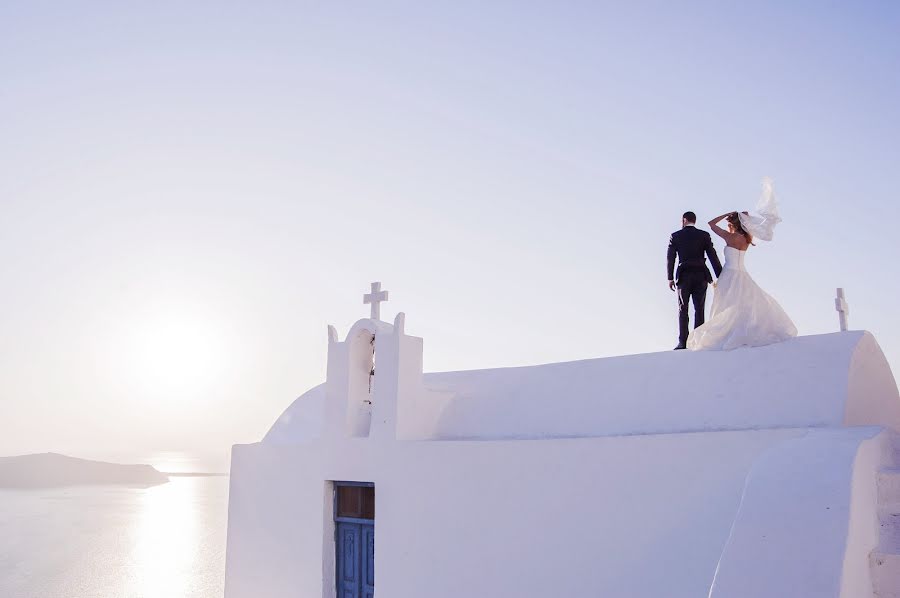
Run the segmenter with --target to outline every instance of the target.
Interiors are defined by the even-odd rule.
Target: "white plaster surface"
[[[753,598],[761,596],[827,596],[864,597],[873,594],[868,555],[879,545],[875,495],[877,471],[886,458],[887,439],[880,428],[853,428],[814,430],[799,438],[778,445],[758,459],[750,473],[735,522],[717,570],[710,598]]]
[[[291,444],[302,443],[321,437],[325,424],[325,384],[323,383],[309,390],[296,400],[289,407],[278,419],[263,439],[264,443],[283,444]]]
[[[868,598],[879,579],[889,586],[898,575],[879,514],[877,480],[890,480],[889,430],[900,428],[900,404],[893,375],[872,335],[860,331],[800,338],[776,345],[725,352],[669,352],[518,368],[422,374],[423,339],[406,335],[402,313],[392,325],[370,319],[358,322],[342,342],[330,328],[327,380],[292,403],[260,443],[233,447],[225,598],[334,597],[333,544],[328,487],[333,480],[374,482],[376,495],[375,574],[377,595],[388,598],[609,596],[643,598],[778,596]],[[353,418],[361,401],[370,404],[370,422]],[[373,354],[376,375],[368,385]]]
[[[501,442],[475,441],[373,443],[363,439],[292,446],[263,444],[235,446],[232,459],[226,587],[226,598],[321,597],[331,578],[323,572],[323,492],[325,480],[373,481],[376,489],[376,592],[385,597],[542,597],[570,595],[691,598],[706,595],[740,500],[745,478],[755,458],[773,444],[802,435],[806,430],[783,430]]]
[[[414,436],[420,438],[453,439],[544,438],[798,427],[819,427],[849,425],[883,425],[900,431],[900,402],[891,369],[873,336],[865,332],[849,332],[795,338],[780,344],[721,352],[665,352],[525,367],[425,374],[422,383],[425,390],[448,398]],[[287,443],[316,435],[310,427],[318,416],[321,397],[315,389],[292,404],[265,439]]]
[[[427,375],[425,381],[427,387],[454,392],[454,398],[438,422],[435,438],[526,438],[610,435],[840,425],[847,419],[855,425],[880,423],[900,429],[900,402],[890,368],[871,335],[862,331],[795,338],[775,345],[726,351],[656,353],[536,366]],[[858,350],[867,354],[865,359],[855,359]]]

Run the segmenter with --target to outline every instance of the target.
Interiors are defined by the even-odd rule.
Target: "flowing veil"
[[[782,221],[778,213],[777,204],[773,187],[773,182],[771,178],[765,177],[762,182],[762,193],[755,210],[759,216],[740,212],[739,216],[741,224],[745,230],[751,234],[754,238],[769,241],[773,239],[775,225]]]

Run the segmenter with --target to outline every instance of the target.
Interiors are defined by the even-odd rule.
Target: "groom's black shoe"
[[[674,349],[675,350],[682,350],[686,349],[686,345],[682,344],[678,344]]]

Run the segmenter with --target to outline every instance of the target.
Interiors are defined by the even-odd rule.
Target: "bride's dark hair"
[[[753,238],[751,234],[744,229],[741,223],[740,218],[738,212],[733,212],[727,216],[727,222],[732,225],[736,233],[743,235],[749,244],[753,245]]]

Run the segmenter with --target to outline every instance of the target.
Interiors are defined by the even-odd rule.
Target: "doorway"
[[[374,519],[375,497],[373,484],[362,482],[335,482],[334,498],[336,586],[338,598],[374,598]]]

